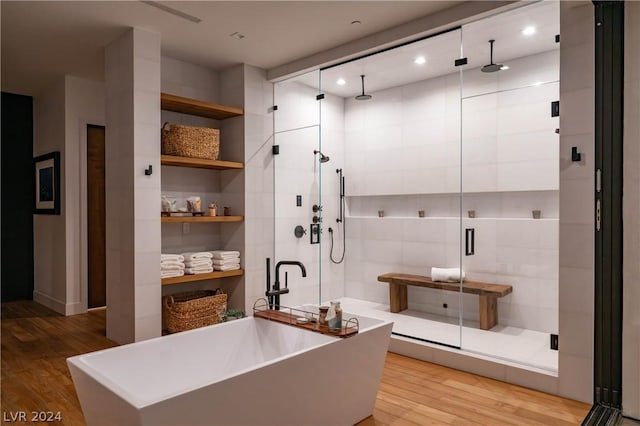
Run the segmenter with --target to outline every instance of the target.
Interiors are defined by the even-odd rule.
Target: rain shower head
[[[362,94],[355,96],[355,100],[361,101],[365,100],[369,100],[373,97],[371,96],[373,95],[365,94],[364,87],[364,79],[365,75],[361,75],[362,87]]]
[[[504,68],[504,65],[500,64],[494,64],[493,61],[493,45],[495,41],[495,40],[491,39],[493,40],[489,40],[490,46],[490,64],[484,65],[481,69],[481,71],[487,73],[491,73],[499,71]]]
[[[316,154],[320,154],[319,162],[321,163],[325,163],[329,161],[330,159],[330,157],[325,155],[321,152],[318,150],[314,150],[314,155]]]

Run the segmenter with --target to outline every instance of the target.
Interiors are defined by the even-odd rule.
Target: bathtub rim
[[[277,327],[294,327],[294,326],[251,316],[228,322],[223,323],[150,339],[78,355],[67,358],[67,363],[70,370],[71,365],[92,380],[111,391],[118,397],[138,410],[140,410],[158,403],[202,388],[217,383],[221,383],[230,379],[250,372],[294,357],[307,352],[340,342],[345,339],[328,334],[324,335],[330,339],[325,342],[319,343],[307,348],[301,349],[236,371],[231,374],[224,375],[214,382],[202,384],[197,384],[152,398],[143,398],[134,394],[123,387],[91,365],[86,359],[110,351],[125,348],[130,345],[149,345],[161,339],[165,340],[193,333],[201,333],[214,327],[233,326],[238,324],[242,321],[267,321]],[[381,320],[368,317],[362,317],[375,322],[369,326],[360,330],[354,337],[361,333],[378,328],[383,327],[393,321]],[[297,328],[307,333],[317,333],[303,328]]]

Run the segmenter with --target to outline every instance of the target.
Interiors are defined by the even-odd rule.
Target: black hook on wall
[[[577,148],[575,145],[571,150],[571,161],[573,162],[577,162],[581,161],[581,153],[579,153]]]
[[[149,165],[147,169],[146,168],[144,172],[146,176],[150,176],[152,173],[152,165]]]

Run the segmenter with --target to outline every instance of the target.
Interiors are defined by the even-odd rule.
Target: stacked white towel
[[[458,268],[439,268],[431,267],[431,280],[438,282],[455,282],[464,281],[465,277],[465,273]]]
[[[213,272],[212,259],[213,255],[209,252],[188,252],[182,254],[185,259],[185,273],[190,275],[209,273]]]
[[[211,252],[212,257],[213,269],[220,271],[225,271],[236,270],[240,269],[240,251],[232,251],[216,250]]]
[[[179,277],[184,275],[185,271],[185,265],[183,256],[178,254],[161,254],[161,260],[160,264],[161,268],[161,278]]]

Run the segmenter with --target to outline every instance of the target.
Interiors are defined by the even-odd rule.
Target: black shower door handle
[[[475,229],[473,228],[466,228],[465,231],[465,254],[466,256],[470,256],[475,254]]]

